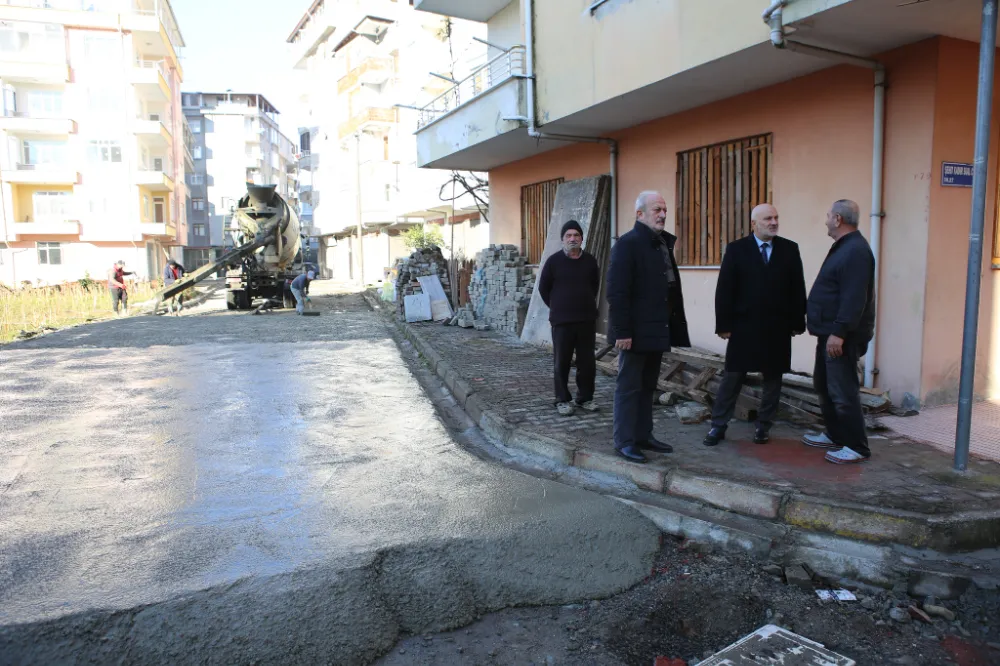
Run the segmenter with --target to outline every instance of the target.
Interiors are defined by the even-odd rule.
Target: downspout
[[[610,235],[612,244],[616,241],[618,234],[617,213],[618,191],[618,156],[619,150],[617,140],[603,137],[592,137],[547,133],[538,130],[536,111],[536,80],[534,66],[533,0],[522,0],[524,8],[525,40],[525,62],[527,85],[527,126],[528,135],[539,140],[543,139],[568,142],[601,143],[609,145],[611,184],[610,220]]]
[[[769,26],[772,45],[777,48],[823,58],[874,70],[874,111],[872,177],[872,206],[870,216],[870,245],[875,259],[874,274],[874,292],[877,309],[880,276],[881,228],[883,214],[883,175],[886,73],[883,65],[877,61],[823,48],[786,40],[782,23],[782,8],[790,0],[774,0],[762,17]],[[873,389],[877,372],[875,365],[876,344],[877,336],[873,335],[865,354],[864,385]]]

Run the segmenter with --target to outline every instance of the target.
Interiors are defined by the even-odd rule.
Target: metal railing
[[[135,61],[135,67],[142,69],[156,69],[165,81],[169,82],[169,73],[163,60],[147,60],[139,59]]]
[[[61,111],[57,112],[27,111],[19,110],[3,109],[2,117],[9,118],[46,119],[66,120],[68,115]]]
[[[524,74],[525,62],[525,51],[523,46],[515,46],[475,70],[447,91],[419,109],[418,129],[423,127],[444,115],[473,99],[484,92],[516,76]]]

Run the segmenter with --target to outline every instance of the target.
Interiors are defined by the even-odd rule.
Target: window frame
[[[62,265],[62,243],[51,241],[38,241],[36,244],[37,259],[39,265]],[[53,262],[53,252],[55,260]]]

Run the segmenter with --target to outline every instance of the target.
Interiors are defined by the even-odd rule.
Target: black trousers
[[[864,346],[850,339],[844,340],[843,355],[837,358],[830,358],[826,352],[827,336],[820,336],[817,343],[814,377],[814,386],[820,398],[822,412],[828,435],[838,445],[845,446],[864,456],[870,456],[870,452],[860,398],[860,382],[857,370],[858,359]]]
[[[746,377],[746,373],[726,371],[723,375],[720,387],[713,406],[711,423],[712,427],[725,428],[733,417],[740,392]],[[762,387],[762,398],[757,420],[757,426],[766,429],[771,427],[780,402],[782,383],[782,375],[765,375]]]
[[[652,422],[653,397],[657,384],[663,352],[635,352],[622,350],[619,354],[619,371],[617,376],[614,403],[614,446],[619,449],[648,442],[652,439],[653,420]]]
[[[116,314],[119,310],[119,303],[121,303],[122,308],[126,311],[128,306],[127,303],[128,299],[127,290],[115,287],[110,289],[113,309]]]
[[[556,403],[569,402],[573,400],[568,388],[569,375],[573,357],[575,351],[577,368],[576,377],[577,393],[576,402],[582,404],[593,399],[595,390],[596,368],[595,354],[596,322],[582,322],[566,324],[555,324],[551,327],[554,356],[554,383]]]

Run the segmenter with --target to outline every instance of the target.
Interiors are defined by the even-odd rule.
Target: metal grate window
[[[521,220],[522,254],[526,256],[529,264],[539,264],[543,253],[550,219],[558,185],[564,182],[564,177],[551,180],[523,186],[521,190]]]
[[[772,134],[766,134],[703,147],[678,153],[676,200],[676,230],[678,239],[675,251],[677,261],[680,266],[720,266],[725,245],[750,233],[750,214],[754,206],[771,201]]]

